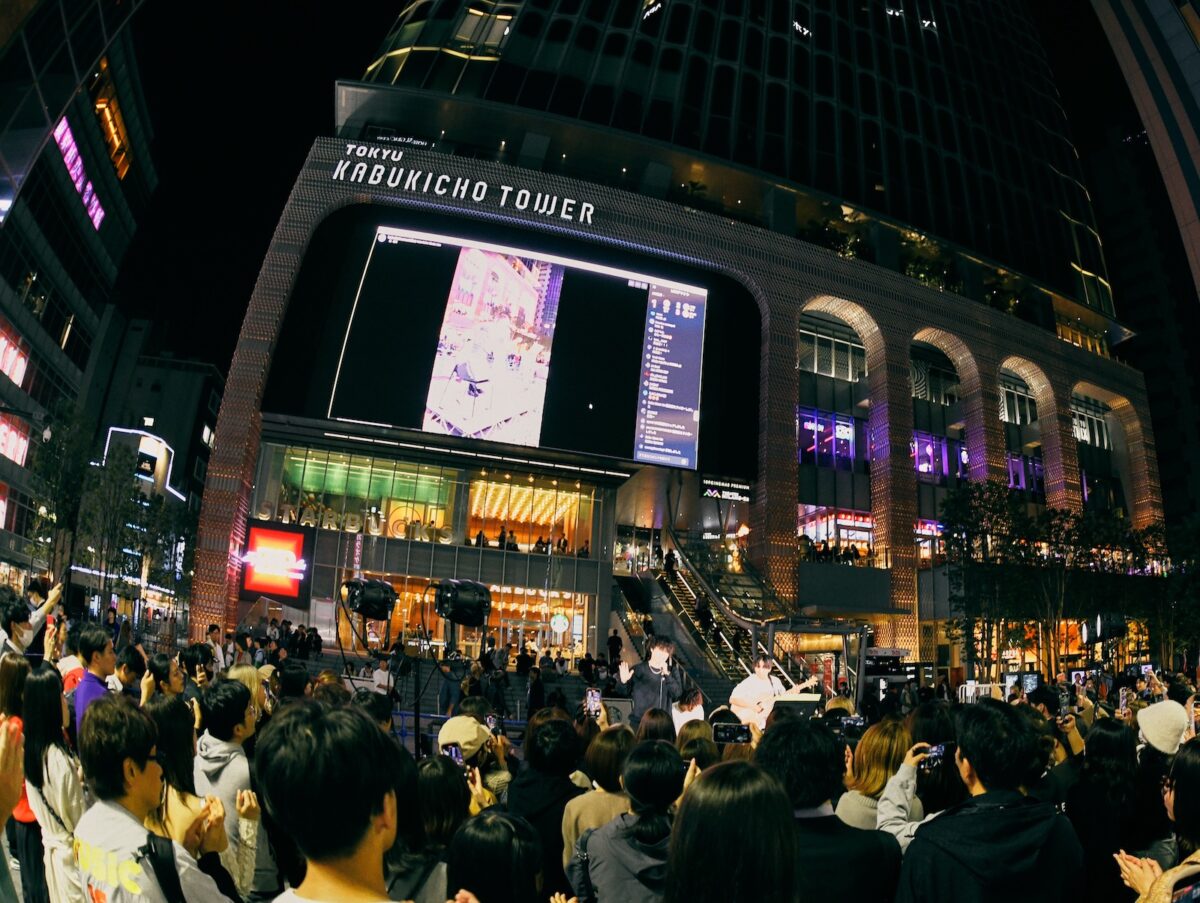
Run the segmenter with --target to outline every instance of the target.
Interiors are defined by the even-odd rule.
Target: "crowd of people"
[[[759,701],[778,696],[766,662],[732,694],[741,715],[721,704],[705,715],[703,695],[678,687],[669,642],[654,639],[646,662],[618,665],[618,680],[634,699],[633,724],[610,723],[606,706],[567,708],[560,697],[508,730],[485,694],[463,694],[419,761],[397,739],[387,684],[351,691],[333,670],[313,675],[296,657],[257,664],[213,640],[145,657],[132,642],[119,653],[106,625],[46,623],[60,590],[40,585],[24,598],[0,588],[0,812],[15,870],[0,859],[0,899],[34,903],[223,903],[227,901],[532,903],[618,900],[633,903],[781,900],[896,901],[1173,901],[1200,894],[1200,741],[1194,737],[1194,687],[1180,674],[1129,685],[1118,708],[1081,688],[1050,683],[1034,691],[962,706],[925,691],[865,720],[846,696],[834,697],[817,717]]]

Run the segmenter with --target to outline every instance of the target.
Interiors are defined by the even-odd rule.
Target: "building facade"
[[[141,2],[63,4],[55,0],[15,4],[0,19],[0,80],[5,86],[0,116],[0,372],[0,403],[6,412],[0,419],[0,580],[16,582],[40,555],[33,533],[38,488],[30,470],[45,432],[83,396],[97,364],[94,347],[120,264],[158,180],[149,152],[150,128],[127,24]]]
[[[1110,351],[1127,333],[1114,317],[1101,252],[1046,68],[1027,20],[985,4],[887,3],[843,15],[831,4],[529,1],[525,3],[417,3],[404,12],[363,82],[338,84],[336,138],[317,139],[283,216],[247,314],[222,407],[203,509],[196,586],[197,621],[236,621],[246,602],[247,530],[265,520],[315,532],[313,599],[332,599],[339,581],[357,572],[379,573],[420,597],[431,578],[482,578],[501,598],[525,596],[517,621],[553,612],[567,615],[576,647],[591,646],[609,624],[605,602],[622,526],[706,529],[697,505],[706,475],[719,474],[752,483],[750,509],[738,514],[748,552],[786,603],[815,616],[871,619],[878,642],[931,662],[938,637],[918,629],[918,572],[936,562],[939,499],[960,480],[1001,479],[1033,505],[1119,507],[1140,527],[1161,519],[1159,481],[1143,380]],[[411,349],[358,345],[349,328],[304,346],[294,336],[323,334],[308,313],[316,260],[329,269],[325,222],[388,246],[392,238],[438,248],[465,240],[596,262],[622,273],[670,275],[714,298],[704,345],[698,455],[666,471],[637,449],[564,456],[467,429],[451,442],[405,414],[373,416],[375,397],[403,396]],[[523,479],[556,512],[555,469],[579,483],[571,527],[527,518],[514,548],[466,546],[514,517],[511,499],[489,508],[487,481]],[[368,351],[380,361],[397,352],[396,379],[356,384],[368,403],[352,411],[323,374]],[[351,317],[377,265],[341,248],[343,268],[361,281],[319,297],[344,297]],[[596,343],[570,367],[622,376],[596,312]],[[418,311],[423,290],[412,269],[395,271],[395,310]],[[541,525],[574,550],[589,542],[587,559],[537,558]],[[437,465],[425,489],[396,490],[401,470]],[[457,368],[470,413],[489,386]],[[373,558],[392,507],[405,527]],[[358,450],[361,492],[330,470],[354,467]],[[702,405],[740,379],[733,403]],[[1029,63],[1014,74],[1000,64],[1006,50]],[[658,388],[647,343],[646,392]],[[829,569],[830,552],[861,567]],[[281,371],[300,387],[291,395],[279,389]],[[583,437],[589,424],[581,408],[572,426]],[[301,358],[312,376],[280,364]],[[586,596],[568,611],[562,593]]]

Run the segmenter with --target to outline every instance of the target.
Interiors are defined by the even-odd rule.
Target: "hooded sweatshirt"
[[[541,841],[543,861],[544,895],[548,896],[560,892],[570,895],[563,867],[563,846],[562,823],[565,808],[568,801],[585,791],[572,783],[569,777],[548,775],[530,767],[521,771],[508,786],[507,809],[510,814],[524,818],[533,826]]]
[[[624,903],[658,903],[664,896],[670,835],[653,844],[642,844],[629,833],[638,818],[632,814],[625,813],[592,832],[586,840],[587,862],[575,856],[568,873],[576,895],[582,898],[589,882],[598,900],[620,900]]]
[[[250,771],[248,759],[240,744],[228,741],[219,740],[206,731],[198,741],[194,769],[195,788],[198,796],[203,797],[210,795],[217,797],[224,806],[226,831],[229,837],[231,858],[236,858],[242,839],[240,835],[236,803],[238,792],[251,789]]]
[[[918,829],[903,860],[896,903],[952,901],[961,903],[1009,903],[1017,898],[1024,903],[1058,903],[1074,896],[1082,872],[1082,848],[1067,818],[1056,813],[1052,805],[1025,797],[1017,792],[997,790],[982,794],[948,810]]]

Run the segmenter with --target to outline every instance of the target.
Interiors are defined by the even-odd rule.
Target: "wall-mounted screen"
[[[702,372],[707,289],[592,262],[467,238],[381,225],[374,235],[344,334],[326,416],[335,419],[534,447],[571,448],[572,421],[601,405],[623,407],[630,418],[631,443],[615,456],[695,470],[698,458]],[[612,369],[611,398],[575,399],[575,370],[591,367]],[[380,368],[376,350],[381,337],[393,333],[402,321],[405,362],[399,369]],[[614,319],[641,330],[637,348],[605,346],[602,323]]]
[[[509,223],[478,222],[445,213],[359,205],[332,212],[313,231],[291,294],[262,403],[263,412],[336,423],[336,432],[355,433],[359,422],[420,435],[422,445],[494,444],[496,453],[517,454],[533,448],[591,458],[662,464],[752,481],[758,461],[761,319],[756,298],[733,278],[692,263],[668,259],[673,249],[668,235],[657,249],[641,249],[581,236],[528,231]]]

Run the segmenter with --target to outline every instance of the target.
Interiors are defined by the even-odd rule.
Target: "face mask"
[[[24,651],[28,649],[34,638],[34,632],[32,627],[18,627],[17,631],[17,635],[14,639],[14,644]]]

